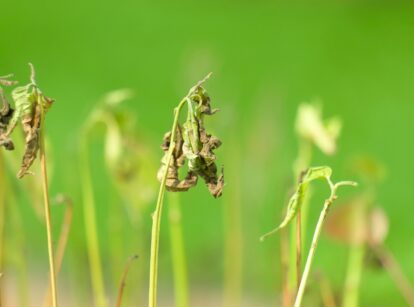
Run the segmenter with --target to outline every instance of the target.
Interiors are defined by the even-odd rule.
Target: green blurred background
[[[388,175],[378,190],[377,200],[389,216],[391,230],[386,244],[393,252],[409,278],[414,281],[414,261],[411,187],[414,149],[412,142],[414,106],[414,5],[409,1],[318,1],[311,3],[258,1],[196,2],[74,1],[59,2],[53,1],[3,1],[0,10],[0,76],[12,72],[23,84],[28,78],[28,61],[35,63],[38,82],[45,93],[57,100],[47,119],[47,132],[53,158],[52,196],[63,191],[74,199],[75,217],[59,287],[62,297],[81,297],[73,306],[84,300],[86,307],[90,285],[85,244],[78,157],[78,146],[82,125],[88,114],[106,92],[120,88],[132,88],[137,96],[127,104],[137,116],[138,133],[153,151],[147,163],[157,163],[163,154],[159,148],[164,132],[171,128],[173,108],[192,85],[210,71],[214,73],[206,85],[214,106],[222,111],[207,121],[207,126],[224,142],[217,154],[226,171],[226,189],[221,199],[214,201],[202,183],[181,197],[189,275],[193,296],[205,296],[210,303],[204,306],[216,306],[220,300],[223,283],[224,236],[228,219],[226,205],[234,201],[241,210],[243,249],[242,255],[244,296],[258,306],[273,306],[277,304],[281,283],[279,244],[277,236],[261,244],[257,238],[279,222],[292,180],[292,164],[297,154],[297,139],[293,128],[298,103],[317,98],[322,99],[325,116],[338,115],[344,122],[337,155],[327,158],[315,149],[314,165],[328,164],[334,168],[334,179],[353,179],[349,164],[352,158],[361,154],[369,154],[384,163]],[[93,177],[99,218],[98,223],[108,293],[114,295],[126,258],[135,252],[142,257],[134,266],[148,268],[150,216],[156,201],[147,204],[143,214],[145,248],[137,251],[132,242],[136,236],[130,223],[120,220],[116,234],[108,225],[108,221],[127,217],[121,199],[112,186],[103,162],[103,142],[98,133],[90,143]],[[24,257],[33,280],[46,278],[47,264],[44,228],[30,205],[29,197],[13,177],[9,178],[18,193],[18,208],[24,225],[19,233],[5,230],[11,250],[18,237],[24,236]],[[383,271],[365,270],[362,277],[361,306],[404,306],[405,302],[387,274]],[[338,294],[343,287],[347,257],[347,247],[324,236],[320,243],[314,268],[324,270]],[[160,258],[160,296],[168,299],[173,294],[167,212],[163,216]],[[312,200],[310,226],[314,225],[327,190],[322,189]],[[134,284],[128,283],[128,294],[146,300],[145,279],[142,292],[134,291]],[[54,223],[57,232],[63,209],[53,209]],[[150,183],[156,190],[155,172]],[[11,274],[17,274],[10,263]],[[111,267],[117,260],[120,267]]]

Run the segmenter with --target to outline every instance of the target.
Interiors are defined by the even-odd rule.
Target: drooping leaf
[[[15,88],[12,92],[12,97],[15,103],[15,111],[7,129],[7,136],[11,134],[19,121],[21,122],[25,137],[25,151],[22,160],[21,167],[17,175],[18,179],[30,173],[29,169],[36,158],[39,147],[41,129],[45,114],[53,104],[54,100],[44,95],[35,83],[34,78],[35,75],[33,66],[31,64],[31,81],[29,84]]]
[[[205,182],[212,196],[216,198],[221,196],[224,185],[224,180],[223,169],[218,175],[218,169],[215,162],[216,158],[214,151],[221,145],[221,141],[217,138],[207,133],[204,124],[204,115],[214,115],[218,110],[211,108],[210,98],[207,92],[201,85],[206,79],[204,79],[195,86],[191,88],[189,93],[186,98],[188,111],[186,120],[177,130],[177,138],[175,152],[173,156],[172,162],[167,171],[167,180],[166,187],[171,191],[185,191],[196,185],[198,177],[201,177]],[[158,173],[158,179],[161,180],[165,171],[168,154],[168,147],[162,147],[165,153],[163,158],[161,167]],[[188,170],[186,177],[181,181],[178,177],[178,170],[185,164],[176,162],[187,160]],[[164,144],[169,143],[170,138],[170,134],[166,133],[164,140]],[[175,155],[180,151],[180,156]]]
[[[294,194],[292,196],[289,201],[285,217],[279,226],[273,230],[266,234],[261,237],[261,240],[283,228],[287,226],[296,216],[301,207],[306,196],[307,191],[309,183],[315,180],[322,179],[330,180],[330,177],[332,173],[332,168],[325,166],[315,167],[310,168],[303,174]]]
[[[9,123],[13,115],[14,109],[12,109],[8,100],[1,85],[6,86],[11,86],[17,84],[17,81],[7,80],[13,75],[9,75],[0,77],[0,101],[1,105],[0,112],[0,146],[4,146],[5,150],[14,150],[14,145],[12,141],[6,134]]]

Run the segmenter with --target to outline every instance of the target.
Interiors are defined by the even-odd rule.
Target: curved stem
[[[326,201],[323,209],[321,213],[316,227],[307,259],[302,278],[300,284],[296,299],[294,306],[297,307],[301,306],[301,304],[305,288],[310,271],[311,265],[312,264],[317,245],[322,228],[323,223],[329,210],[330,202]]]
[[[168,170],[171,163],[172,158],[172,154],[175,147],[175,141],[176,133],[178,122],[179,115],[182,108],[186,101],[187,97],[185,97],[174,110],[174,120],[171,132],[171,139],[165,169],[160,186],[155,210],[152,216],[152,222],[151,244],[150,267],[149,290],[149,298],[148,307],[156,307],[157,303],[157,294],[158,262],[159,240],[160,228],[161,216],[165,191],[166,187],[165,187],[167,178]]]
[[[294,307],[300,307],[301,305],[305,289],[316,250],[316,249],[322,229],[323,224],[326,218],[328,212],[331,205],[337,198],[336,193],[338,187],[346,185],[356,186],[355,182],[346,181],[340,182],[333,184],[330,178],[326,178],[331,189],[331,194],[329,198],[325,201],[324,206],[317,223],[314,233],[311,245],[308,255],[303,273],[298,291],[295,302]]]
[[[121,281],[117,297],[117,300],[116,307],[120,307],[122,306],[122,302],[124,290],[126,285],[126,279],[130,269],[134,260],[138,259],[138,255],[133,255],[135,256],[130,257],[124,269],[123,276],[122,274]]]

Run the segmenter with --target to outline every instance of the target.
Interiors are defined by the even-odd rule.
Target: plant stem
[[[57,277],[61,269],[62,264],[66,248],[69,235],[69,232],[71,228],[73,213],[73,205],[71,199],[63,196],[58,200],[65,203],[65,212],[61,229],[56,255],[56,263],[55,261],[56,269],[56,277]],[[51,285],[49,284],[48,288],[46,293],[45,306],[49,306],[50,299],[51,293]]]
[[[168,170],[171,163],[173,151],[175,147],[175,141],[176,133],[180,111],[187,100],[187,95],[179,104],[174,111],[175,115],[171,132],[171,139],[165,169],[160,186],[155,210],[152,216],[151,250],[150,261],[149,295],[149,300],[148,307],[156,307],[157,303],[157,289],[158,267],[159,240],[161,216],[164,196],[166,187],[165,187],[167,178]]]
[[[306,286],[310,271],[316,249],[322,229],[323,224],[329,211],[331,205],[335,200],[337,198],[336,193],[337,188],[345,185],[356,186],[356,183],[352,182],[345,181],[334,184],[327,178],[328,183],[331,189],[331,194],[329,198],[325,201],[324,206],[317,223],[314,233],[311,245],[306,262],[302,277],[296,298],[295,302],[294,307],[300,307],[303,299],[304,291]]]
[[[42,180],[44,200],[44,208],[46,224],[48,246],[48,250],[50,271],[50,280],[52,299],[52,306],[57,307],[57,290],[55,269],[52,231],[52,227],[50,211],[50,207],[48,187],[48,180],[47,173],[46,158],[44,136],[44,114],[42,109],[42,115],[40,133],[40,159],[42,176]]]
[[[8,201],[10,205],[8,207],[9,219],[11,228],[10,232],[13,236],[10,241],[11,242],[15,243],[14,251],[12,247],[8,250],[12,250],[9,262],[14,262],[18,270],[17,282],[18,288],[19,306],[25,307],[29,306],[30,297],[28,275],[27,262],[24,256],[23,252],[26,245],[25,234],[23,223],[19,209],[18,202],[16,198],[15,190],[11,187],[10,182],[6,181],[4,184],[6,191],[11,191],[7,195],[9,199]]]
[[[225,242],[224,267],[224,301],[223,306],[230,307],[237,307],[242,305],[243,268],[243,237],[242,228],[241,195],[240,187],[242,186],[238,177],[239,176],[232,174],[228,177],[234,178],[232,185],[227,191],[228,192],[228,196],[224,198],[225,202],[223,207],[224,211]],[[227,161],[234,166],[233,171],[239,169],[241,159],[240,158],[238,153],[242,151],[235,150],[231,155],[231,160]],[[237,144],[233,146],[230,148],[237,148]]]
[[[342,307],[358,307],[358,294],[360,286],[361,272],[362,270],[365,251],[364,245],[360,243],[356,243],[351,246],[349,258],[348,262],[348,266],[347,277],[345,283],[343,302]]]
[[[302,300],[305,288],[309,274],[311,266],[316,249],[319,238],[322,228],[323,223],[329,210],[330,202],[326,201],[323,209],[321,213],[316,227],[307,259],[302,278],[300,284],[296,299],[294,306],[296,307],[300,307]]]
[[[116,307],[121,307],[122,305],[122,303],[123,295],[126,283],[126,279],[129,271],[134,260],[138,259],[138,255],[133,255],[135,256],[130,257],[124,269],[123,276],[122,274],[121,281],[117,297],[117,300]]]
[[[321,275],[319,280],[320,288],[321,295],[324,307],[336,307],[335,299],[333,294],[332,292],[332,288],[328,279],[326,276]]]
[[[174,279],[175,299],[175,307],[188,307],[188,281],[187,274],[186,259],[183,236],[182,225],[181,220],[182,220],[179,196],[177,193],[169,193],[169,214],[170,234],[172,257]]]
[[[301,277],[301,252],[302,254],[301,248],[302,244],[301,229],[302,231],[301,223],[302,217],[301,213],[301,209],[299,208],[297,215],[296,222],[296,275],[297,289],[299,288]]]
[[[81,168],[80,173],[82,178],[83,196],[84,222],[86,230],[86,237],[92,285],[94,296],[95,306],[100,307],[106,307],[106,302],[104,284],[100,254],[99,249],[99,244],[96,221],[96,215],[94,195],[89,162],[89,156],[87,142],[87,136],[85,136],[85,140],[81,143]]]
[[[281,259],[282,281],[282,290],[283,294],[282,297],[283,307],[290,307],[293,299],[292,298],[292,294],[290,290],[289,283],[289,242],[288,233],[284,230],[282,230],[280,239]]]
[[[3,271],[4,263],[4,238],[5,218],[5,209],[6,203],[5,199],[6,195],[6,186],[3,184],[2,188],[0,190],[0,273],[4,272]],[[0,152],[0,178],[3,177],[1,181],[4,183],[6,175],[5,172],[3,157],[3,153]],[[3,298],[3,294],[2,279],[0,276],[0,306],[2,306]]]
[[[291,272],[289,275],[289,287],[292,294],[291,296],[294,296],[299,287],[301,278],[301,272],[302,268],[301,264],[302,250],[303,245],[302,241],[302,237],[306,238],[305,233],[308,211],[309,198],[305,197],[301,207],[297,213],[296,222],[291,224],[290,239],[290,256],[289,265]],[[310,141],[303,139],[299,139],[299,145],[298,156],[294,164],[293,172],[294,172],[295,183],[299,183],[302,172],[309,168],[312,157],[312,144]]]
[[[396,285],[405,299],[407,303],[410,307],[414,307],[414,289],[412,285],[405,274],[392,254],[383,247],[379,246],[379,247],[372,246],[372,249],[376,255],[380,260],[381,263],[385,268],[388,272]]]

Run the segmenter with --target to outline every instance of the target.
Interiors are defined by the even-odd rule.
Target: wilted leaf
[[[288,204],[287,211],[285,217],[280,225],[275,229],[261,237],[261,241],[262,240],[269,235],[274,233],[279,230],[287,226],[293,219],[297,214],[301,207],[306,194],[309,183],[315,180],[321,179],[325,179],[329,180],[332,173],[331,167],[323,166],[321,167],[314,167],[310,168],[303,174],[295,192],[290,199]]]
[[[0,114],[0,146],[4,146],[8,150],[14,150],[14,145],[11,139],[5,135],[7,131],[7,127],[12,117],[14,111],[11,107],[2,87],[0,86],[0,101],[1,105]],[[16,84],[18,82],[9,80],[7,79],[13,76],[12,75],[9,75],[0,77],[0,85],[6,86],[11,86]]]
[[[6,136],[9,136],[13,131],[19,121],[21,122],[25,136],[25,150],[21,167],[17,175],[18,178],[21,178],[28,173],[31,166],[36,158],[39,147],[41,125],[44,116],[53,103],[53,99],[49,98],[43,94],[36,84],[34,78],[34,69],[32,65],[30,65],[32,72],[32,79],[30,83],[25,86],[15,88],[12,93],[12,97],[15,103],[15,110],[8,126]]]
[[[167,171],[167,181],[166,186],[169,191],[185,191],[196,185],[198,175],[204,180],[212,196],[217,197],[221,196],[224,185],[224,180],[223,169],[220,176],[215,163],[216,157],[214,151],[221,145],[221,141],[217,138],[206,132],[204,125],[204,115],[214,115],[219,109],[211,109],[210,98],[201,84],[204,80],[193,87],[186,98],[188,107],[187,118],[184,124],[178,127],[176,137],[177,138],[171,164]],[[162,161],[162,165],[158,173],[158,178],[161,182],[166,167],[168,156],[168,149],[170,141],[170,133],[167,133],[164,138],[164,144],[163,149],[165,153]],[[178,169],[183,166],[186,159],[188,163],[188,171],[185,179],[179,181],[178,174]]]

